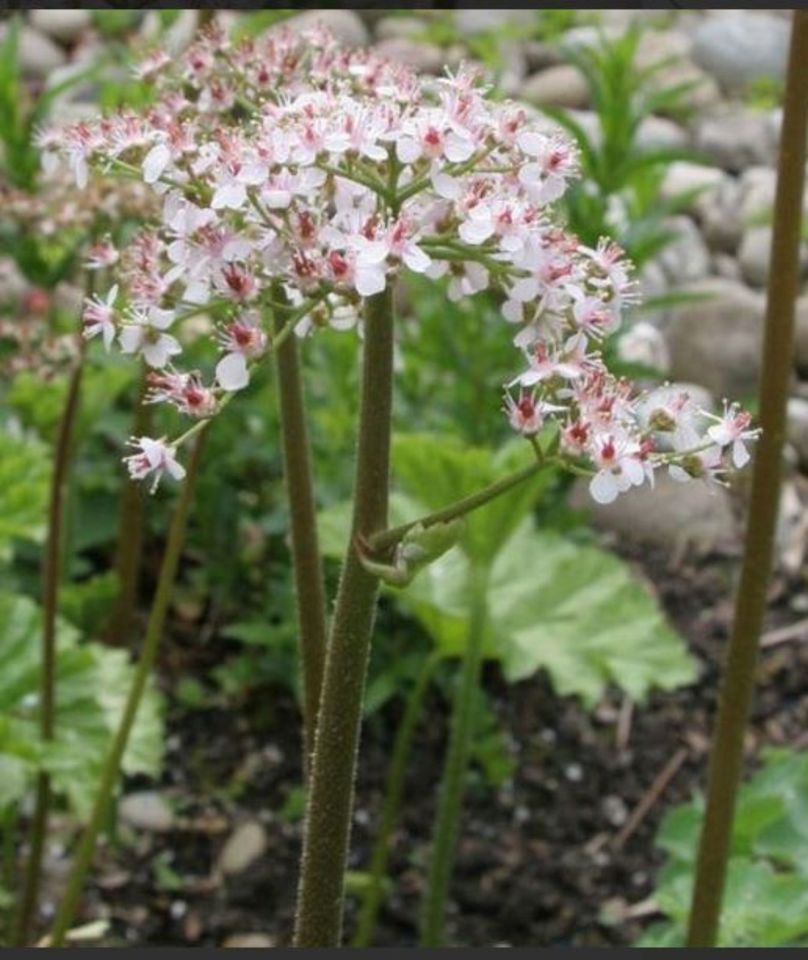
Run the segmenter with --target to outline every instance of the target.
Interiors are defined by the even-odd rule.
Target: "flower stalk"
[[[442,658],[435,650],[424,661],[414,684],[407,698],[405,708],[397,731],[388,773],[378,833],[371,858],[369,883],[364,895],[353,943],[353,947],[369,947],[375,931],[379,910],[384,898],[384,886],[390,853],[392,834],[399,816],[406,774],[412,750],[415,732],[422,712],[425,696],[436,669]]]
[[[130,637],[142,559],[143,537],[143,510],[144,490],[141,484],[126,482],[122,488],[118,535],[116,548],[115,567],[118,579],[118,594],[106,633],[106,641],[112,646],[126,646]],[[132,426],[132,436],[141,436],[149,431],[151,420],[151,407],[146,401],[149,368],[144,364],[141,371],[141,381]]]
[[[326,947],[340,945],[342,925],[344,878],[351,822],[362,704],[379,580],[362,565],[353,541],[360,537],[366,539],[386,527],[388,506],[393,376],[393,317],[392,284],[385,291],[366,300],[364,350],[352,534],[342,572],[328,645],[310,778],[296,919],[295,944],[302,947]]]
[[[290,515],[291,546],[295,581],[303,696],[304,752],[304,770],[307,774],[313,753],[318,708],[323,675],[327,634],[325,589],[319,549],[311,462],[297,339],[293,335],[282,341],[276,351],[277,385],[282,437],[284,471]],[[279,306],[274,311],[275,328],[279,338],[286,324],[290,310]],[[283,293],[282,288],[275,293],[279,298]]]
[[[85,357],[84,342],[80,339],[78,352],[70,372],[64,406],[58,426],[48,512],[47,540],[42,574],[43,594],[43,623],[39,699],[39,731],[43,742],[51,741],[55,735],[56,693],[56,623],[61,565],[61,547],[64,524],[65,500],[70,470],[72,442],[79,409]],[[15,942],[21,946],[27,943],[38,909],[43,857],[51,802],[51,786],[49,773],[43,770],[37,776],[35,804],[31,826],[29,854],[17,918]]]
[[[486,597],[488,573],[485,566],[472,562],[469,572],[469,587],[470,609],[468,639],[463,658],[461,674],[453,706],[449,740],[440,790],[434,830],[432,852],[426,890],[423,898],[420,931],[420,945],[425,946],[442,946],[444,939],[445,909],[456,852],[461,810],[472,737],[474,732],[474,705],[478,693],[486,620]]]
[[[188,464],[186,476],[172,520],[144,640],[119,725],[106,756],[90,817],[79,841],[68,877],[64,895],[56,913],[50,938],[50,946],[64,946],[66,936],[72,925],[99,835],[108,816],[122,761],[147,683],[155,662],[179,562],[187,524],[204,437],[204,430],[196,437]]]
[[[753,473],[743,562],[709,765],[706,811],[701,836],[687,940],[689,948],[716,945],[729,856],[737,790],[742,773],[744,735],[753,697],[757,659],[772,563],[782,472],[782,458],[789,382],[791,375],[795,302],[799,286],[798,254],[804,189],[808,116],[808,12],[795,9],[786,84],[773,225],[772,249],[760,392],[760,421],[762,433]]]

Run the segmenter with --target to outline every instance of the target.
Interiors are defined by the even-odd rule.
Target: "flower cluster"
[[[592,496],[606,502],[628,487],[652,480],[655,467],[669,462],[686,475],[720,475],[725,450],[750,438],[748,425],[732,426],[742,415],[732,408],[707,440],[705,421],[680,400],[668,447],[658,439],[660,418],[653,412],[642,422],[647,403],[609,373],[600,355],[601,340],[616,329],[636,290],[621,249],[606,241],[590,249],[559,227],[550,210],[577,170],[575,150],[566,139],[541,127],[517,104],[493,101],[472,70],[426,80],[365,50],[345,51],[320,29],[300,35],[282,28],[235,47],[214,24],[178,61],[156,52],[141,66],[140,75],[155,82],[157,103],[143,115],[122,114],[44,132],[41,141],[51,163],[61,155],[82,185],[92,170],[115,171],[151,186],[161,200],[160,218],[121,252],[115,288],[87,302],[84,331],[143,359],[154,369],[152,399],[169,403],[189,417],[208,418],[249,382],[251,368],[293,330],[300,337],[328,325],[340,330],[361,326],[364,300],[384,291],[404,269],[446,280],[453,300],[493,288],[501,298],[503,319],[515,327],[514,342],[525,358],[518,399],[507,395],[506,412],[516,431],[534,435],[548,419],[559,424],[561,453],[592,468]],[[176,331],[201,312],[214,318],[215,367],[206,381],[198,371],[179,370],[183,349]],[[134,476],[172,471],[177,442],[137,440],[141,453],[127,460]],[[274,337],[265,316],[281,306],[288,324]]]

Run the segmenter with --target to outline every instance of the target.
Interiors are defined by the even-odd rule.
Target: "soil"
[[[687,689],[652,695],[647,704],[629,710],[616,692],[589,714],[572,699],[555,696],[544,675],[510,687],[491,669],[484,682],[515,753],[515,774],[505,786],[493,789],[479,775],[469,780],[447,930],[451,943],[473,946],[614,945],[632,943],[655,914],[649,900],[662,858],[652,840],[666,809],[689,798],[703,786],[708,727],[715,705],[718,667],[727,640],[735,557],[674,558],[662,551],[622,552],[654,586],[669,617],[689,643],[701,666],[699,682]],[[195,710],[173,704],[169,718],[168,752],[161,790],[179,812],[176,828],[166,833],[139,833],[105,848],[85,903],[84,919],[106,916],[111,922],[109,944],[220,945],[235,934],[265,933],[267,944],[289,942],[300,838],[295,789],[300,780],[298,717],[293,699],[285,692],[262,690],[235,707]],[[391,862],[393,891],[382,911],[376,941],[380,945],[415,945],[419,901],[446,736],[446,704],[435,690],[420,731]],[[750,765],[763,744],[804,745],[808,739],[808,645],[797,640],[766,649],[761,658],[759,689],[747,746]],[[368,862],[399,707],[394,703],[365,726],[350,868],[361,871]],[[236,823],[258,818],[268,835],[268,850],[242,873],[224,879],[216,874],[217,855]],[[178,642],[162,666],[164,684],[170,692],[180,677],[207,670],[195,646]],[[678,752],[679,766],[667,787],[623,843],[615,842],[628,819]],[[787,584],[774,583],[769,627],[790,621]],[[349,897],[345,931],[350,936],[356,902]]]

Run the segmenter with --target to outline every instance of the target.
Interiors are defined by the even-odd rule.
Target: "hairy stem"
[[[393,317],[391,287],[366,301],[363,370],[352,532],[342,572],[328,645],[310,778],[296,920],[295,945],[306,947],[326,947],[339,945],[342,925],[344,876],[350,833],[362,703],[379,580],[364,569],[354,546],[355,538],[370,536],[386,527],[388,505],[393,373]]]
[[[318,709],[324,666],[327,633],[325,589],[318,540],[315,499],[297,339],[293,334],[277,349],[278,391],[285,479],[291,522],[291,543],[295,582],[303,695],[304,753],[304,769],[307,775],[313,753]],[[275,308],[275,329],[280,333],[286,324],[288,310]]]
[[[70,374],[65,401],[57,432],[48,514],[47,540],[42,574],[43,592],[43,623],[39,699],[39,732],[43,741],[53,740],[55,731],[56,687],[56,626],[61,560],[61,542],[64,520],[65,494],[68,482],[71,458],[72,439],[79,408],[79,401],[84,368],[84,343],[81,339],[78,354]],[[37,913],[44,847],[46,841],[51,797],[50,775],[41,770],[37,777],[35,805],[31,827],[29,853],[24,884],[21,893],[15,937],[17,945],[26,945]]]
[[[106,633],[106,641],[113,646],[127,646],[130,637],[142,559],[144,489],[142,484],[124,481],[121,497],[119,522],[115,561],[115,568],[118,578],[118,593]],[[138,437],[148,433],[151,420],[151,406],[145,403],[148,386],[148,367],[143,364],[140,388],[132,424],[132,435]]]
[[[763,429],[754,468],[741,578],[736,599],[733,624],[709,764],[706,812],[701,836],[687,941],[690,947],[713,946],[717,940],[737,791],[742,771],[744,734],[752,702],[758,650],[770,576],[781,479],[788,390],[791,373],[795,301],[799,287],[798,255],[805,172],[808,112],[808,12],[795,10],[786,85],[773,225],[772,250],[760,393],[760,423]]]
[[[407,698],[403,715],[398,727],[389,768],[378,834],[371,858],[369,883],[364,895],[353,943],[355,947],[369,947],[374,934],[379,910],[384,898],[384,886],[389,858],[392,834],[400,812],[405,778],[412,749],[415,731],[422,712],[425,695],[441,657],[436,651],[424,660],[417,678]]]
[[[530,464],[523,468],[456,502],[418,519],[384,531],[371,538],[368,545],[375,552],[383,551],[397,544],[410,530],[419,525],[425,528],[441,523],[447,523],[477,509],[538,473],[547,463],[544,459]]]
[[[453,706],[449,741],[441,784],[434,830],[429,874],[423,900],[420,929],[420,945],[425,946],[441,946],[444,938],[445,909],[455,858],[464,789],[474,725],[474,708],[479,684],[486,616],[487,570],[473,562],[469,571],[469,587],[470,609],[468,639],[463,658],[461,674]]]
[[[204,437],[204,431],[196,437],[187,468],[187,473],[170,527],[156,590],[141,651],[119,725],[105,759],[89,820],[80,838],[67,880],[65,892],[54,919],[50,946],[63,946],[67,933],[72,925],[99,835],[107,818],[120,772],[120,767],[148,680],[154,665],[181,553]]]

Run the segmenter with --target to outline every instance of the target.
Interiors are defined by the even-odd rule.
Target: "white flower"
[[[595,501],[602,504],[608,504],[614,501],[619,495],[634,486],[642,485],[646,477],[646,470],[639,456],[639,449],[627,440],[610,435],[600,435],[595,438],[592,453],[593,460],[599,469],[589,484],[589,491]]]
[[[163,475],[167,473],[176,480],[182,480],[186,474],[185,468],[176,460],[174,448],[159,440],[147,437],[140,437],[131,439],[130,445],[136,448],[137,452],[125,458],[124,462],[127,466],[131,479],[142,479],[153,473],[154,477],[150,492],[154,493]]]
[[[174,319],[174,312],[151,306],[146,309],[137,309],[132,312],[133,323],[124,326],[119,336],[122,352],[129,354],[141,353],[147,365],[156,368],[163,368],[171,358],[181,352],[181,346],[174,336],[165,332],[171,325]]]
[[[82,316],[84,336],[89,339],[101,333],[105,348],[108,352],[115,336],[116,330],[114,305],[118,294],[119,286],[114,284],[103,301],[96,294],[92,299],[88,299]]]
[[[760,431],[756,429],[748,429],[751,422],[751,415],[746,411],[742,411],[737,404],[727,405],[725,401],[725,409],[722,417],[717,419],[717,423],[709,428],[707,432],[708,437],[717,444],[720,448],[731,447],[732,464],[739,469],[746,465],[751,458],[745,444],[754,440],[759,436]]]

